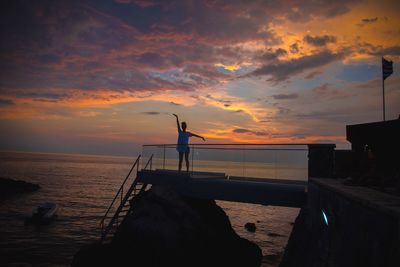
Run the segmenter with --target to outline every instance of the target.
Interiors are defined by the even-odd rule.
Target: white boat
[[[57,212],[59,208],[58,204],[49,202],[47,202],[37,206],[33,211],[31,217],[27,219],[28,224],[29,223],[48,223],[55,217]]]

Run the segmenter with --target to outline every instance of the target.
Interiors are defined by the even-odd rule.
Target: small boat
[[[54,217],[55,219],[56,213],[59,208],[58,204],[49,202],[48,202],[41,204],[34,209],[32,213],[31,217],[27,218],[25,222],[28,223],[45,224],[51,222]]]

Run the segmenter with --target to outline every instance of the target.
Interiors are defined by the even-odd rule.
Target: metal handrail
[[[149,159],[144,168],[144,171],[146,169],[149,163],[151,164],[149,165],[152,166],[152,162],[153,156],[155,154],[152,154]],[[151,167],[150,168],[151,171]]]
[[[111,203],[105,214],[102,219],[100,223],[101,228],[103,229],[104,227],[104,222],[107,217],[107,216],[115,202],[121,192],[121,199],[120,206],[122,203],[123,193],[123,189],[124,185],[129,177],[133,170],[139,162],[141,155],[139,155],[135,161],[133,165],[128,174],[124,180],[121,186]]]
[[[242,150],[261,151],[270,150],[275,151],[308,151],[308,149],[296,148],[227,148],[209,147],[196,147],[196,149],[209,150]],[[195,145],[193,146],[194,148],[195,146]],[[191,146],[193,145],[189,145]]]
[[[208,145],[231,146],[258,146],[262,145],[275,146],[286,146],[284,145],[291,146],[299,146],[318,145],[332,145],[334,144],[326,143],[194,143],[196,144],[191,144],[189,145],[204,146]],[[142,146],[175,146],[178,144],[175,143],[171,144],[146,144]]]

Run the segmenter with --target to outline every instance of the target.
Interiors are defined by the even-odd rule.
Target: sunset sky
[[[188,125],[188,130],[204,136],[209,143],[335,143],[340,147],[348,147],[345,137],[345,125],[382,120],[382,83],[381,56],[393,61],[394,73],[385,81],[386,105],[386,119],[398,119],[400,112],[400,1],[285,1],[218,1],[148,1],[142,0],[94,1],[1,1],[0,102],[0,150],[10,150],[125,155],[136,155],[143,143],[176,143],[176,123],[171,113],[177,113]]]

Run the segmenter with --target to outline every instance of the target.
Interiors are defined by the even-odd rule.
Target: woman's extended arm
[[[191,132],[192,136],[193,136],[203,139],[203,141],[206,141],[205,138],[199,135],[192,133]]]
[[[173,114],[176,118],[178,132],[182,131],[181,130],[179,121],[178,116],[179,115]]]

